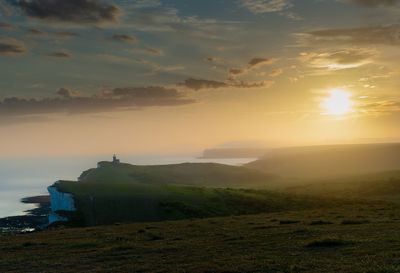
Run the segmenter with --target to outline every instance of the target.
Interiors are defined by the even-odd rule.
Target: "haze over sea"
[[[25,197],[47,194],[47,187],[58,180],[76,180],[83,170],[95,167],[98,161],[111,160],[111,155],[102,155],[98,156],[51,157],[35,158],[22,158],[0,159],[0,218],[10,216],[19,215],[23,215],[25,211],[34,207],[34,205],[21,203],[20,200]],[[121,161],[132,164],[141,165],[170,164],[188,162],[212,162],[233,165],[240,165],[254,160],[254,158],[222,159],[200,159],[196,157],[199,155],[147,155],[145,156],[131,155],[120,156]]]

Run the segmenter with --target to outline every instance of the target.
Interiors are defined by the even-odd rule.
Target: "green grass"
[[[326,273],[330,272],[353,273],[400,273],[400,234],[400,210],[390,205],[370,204],[341,205],[309,210],[276,212],[264,214],[204,219],[113,225],[109,226],[53,230],[23,235],[3,236],[0,240],[0,267],[2,272],[82,272],[243,272]],[[369,224],[353,225],[341,225],[342,218],[347,219],[369,219]],[[330,221],[330,225],[309,225],[312,221]],[[294,221],[290,224],[279,224],[288,220]]]
[[[118,222],[133,222],[152,221],[175,220],[191,218],[200,218],[268,212],[305,209],[313,207],[334,205],[336,201],[298,196],[292,194],[278,193],[265,190],[239,189],[225,189],[159,184],[125,183],[97,183],[73,182],[61,181],[56,185],[61,191],[73,193],[78,210],[73,219],[75,224],[82,225],[97,225],[110,224]]]
[[[113,165],[112,163],[102,162],[102,167],[85,171],[80,177],[80,181],[88,183],[133,183],[158,184],[172,184],[192,186],[213,187],[219,188],[223,187],[240,188],[268,187],[277,180],[276,176],[259,171],[237,166],[232,166],[213,163],[189,163],[165,165],[157,165],[141,166],[126,164]]]
[[[175,220],[193,218],[200,218],[257,213],[309,208],[313,206],[327,205],[323,199],[316,200],[285,193],[277,193],[265,190],[241,189],[240,187],[247,188],[265,186],[276,183],[276,177],[257,171],[245,168],[211,163],[198,164],[190,163],[154,166],[137,166],[126,164],[119,164],[115,165],[107,162],[102,162],[101,167],[83,172],[78,182],[66,181],[60,181],[56,184],[59,190],[73,194],[78,211],[72,217],[72,223],[76,225],[101,225],[119,222],[134,222]]]

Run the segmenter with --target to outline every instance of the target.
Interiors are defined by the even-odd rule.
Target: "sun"
[[[325,114],[335,116],[342,116],[347,114],[351,112],[352,110],[353,105],[353,101],[351,99],[351,93],[345,90],[341,89],[333,89],[329,91],[329,95],[322,101],[321,106],[325,111],[324,115]]]

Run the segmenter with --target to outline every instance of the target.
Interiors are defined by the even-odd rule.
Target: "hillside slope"
[[[276,149],[269,152],[269,154],[258,160],[245,165],[246,167],[266,172],[273,173],[285,177],[311,178],[324,177],[334,177],[375,173],[400,169],[400,144],[373,144],[351,145],[340,145],[318,146],[300,147]]]
[[[188,163],[171,165],[151,166],[136,166],[128,164],[113,164],[109,162],[100,162],[99,167],[82,172],[78,182],[68,181],[59,181],[55,185],[59,191],[73,194],[77,211],[72,215],[67,215],[74,224],[88,226],[110,224],[118,222],[133,222],[158,221],[246,214],[307,208],[313,205],[315,201],[286,194],[269,192],[265,190],[255,190],[249,188],[270,185],[276,177],[259,171],[240,167],[208,163]]]
[[[333,201],[320,200],[316,198],[311,199],[283,193],[276,193],[264,190],[238,189],[224,189],[170,185],[165,185],[133,183],[88,183],[64,181],[59,181],[56,185],[60,191],[73,194],[78,211],[71,218],[73,224],[88,226],[127,222],[135,222],[158,221],[213,217],[219,216],[249,214],[290,210],[297,210],[333,204]]]

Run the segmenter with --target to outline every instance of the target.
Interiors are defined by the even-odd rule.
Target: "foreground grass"
[[[0,272],[294,272],[332,272],[393,273],[400,272],[400,212],[398,208],[384,203],[372,203],[368,205],[346,205],[320,209],[196,220],[186,220],[171,222],[147,223],[73,229],[63,229],[24,235],[4,236],[0,238]]]

